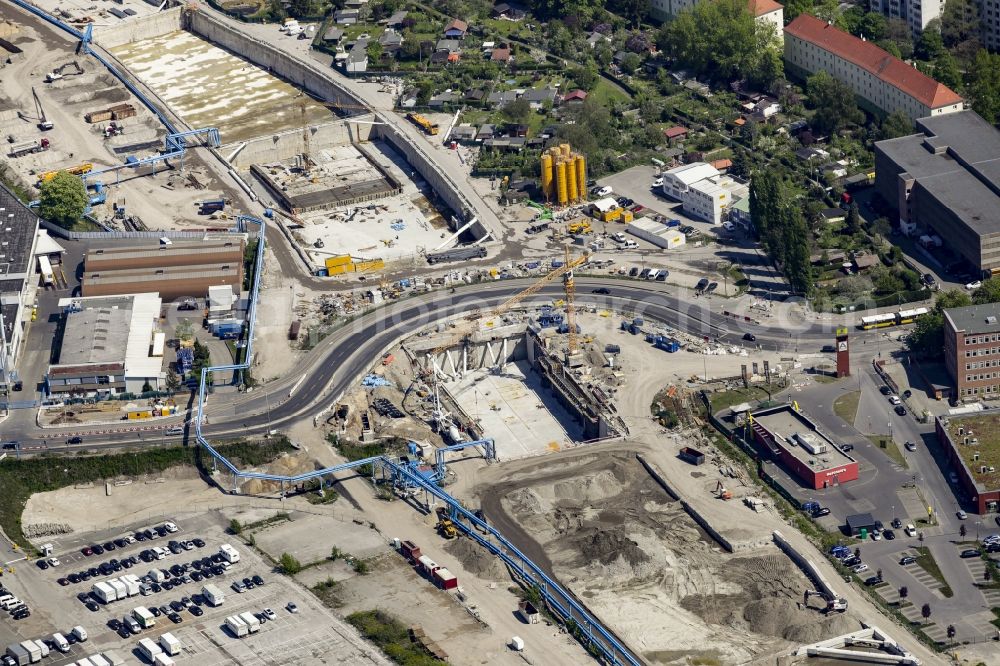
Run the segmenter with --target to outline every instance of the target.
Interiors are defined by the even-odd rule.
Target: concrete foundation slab
[[[572,446],[579,435],[579,429],[566,412],[541,385],[539,375],[531,370],[527,361],[507,365],[503,374],[492,374],[485,370],[473,372],[448,388],[463,409],[474,419],[478,420],[486,433],[495,440],[498,457],[503,461],[554,452]]]

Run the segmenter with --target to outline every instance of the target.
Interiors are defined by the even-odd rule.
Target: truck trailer
[[[117,592],[115,588],[105,581],[101,581],[92,585],[91,594],[104,604],[112,603],[118,599]]]
[[[239,614],[239,618],[248,626],[248,632],[252,634],[258,632],[260,629],[260,621],[252,612],[243,612]]]
[[[8,645],[6,651],[6,655],[10,657],[19,666],[26,666],[31,663],[31,653],[19,644],[15,644]]]
[[[237,616],[233,615],[226,618],[226,625],[235,637],[240,638],[247,636],[249,632],[249,629],[245,622]]]
[[[222,605],[225,600],[225,593],[214,584],[208,584],[202,587],[202,593],[203,595],[211,606],[216,607]]]
[[[139,624],[144,629],[149,629],[155,626],[156,623],[154,615],[144,606],[140,606],[132,609],[132,616]]]
[[[162,651],[159,645],[151,639],[147,637],[139,640],[138,644],[138,648],[140,652],[147,660],[152,661],[156,655],[161,654]]]
[[[9,153],[11,157],[16,158],[26,155],[45,151],[49,149],[50,145],[49,139],[45,138],[41,138],[17,143],[12,146]]]

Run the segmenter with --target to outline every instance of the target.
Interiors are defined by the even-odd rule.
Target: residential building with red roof
[[[808,14],[801,14],[785,28],[784,50],[787,69],[790,73],[804,77],[823,70],[849,86],[862,101],[873,110],[888,114],[900,109],[913,120],[964,110],[964,101],[958,94],[872,43],[854,36]]]

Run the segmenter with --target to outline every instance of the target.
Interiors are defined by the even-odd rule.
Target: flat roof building
[[[1000,399],[1000,304],[983,304],[957,308],[945,309],[944,314],[944,344],[945,366],[954,388],[956,398],[965,401]]]
[[[101,394],[142,393],[147,383],[152,390],[163,390],[165,375],[162,369],[163,357],[153,354],[162,301],[157,293],[139,293],[109,297],[84,297],[63,299],[58,302],[64,313],[64,329],[58,363],[50,365],[46,379],[49,393],[88,396]]]
[[[81,290],[84,296],[103,296],[133,293],[139,291],[156,291],[162,298],[170,300],[187,296],[203,297],[212,286],[226,286],[237,292],[242,289],[244,240],[240,237],[190,242],[180,241],[169,244],[100,248],[86,252]]]
[[[723,174],[712,165],[704,162],[693,162],[664,172],[662,188],[664,195],[682,202],[683,210],[698,218],[719,225],[728,214],[728,209],[736,203],[748,197],[749,188],[747,183]]]
[[[1000,444],[1000,415],[989,411],[969,414],[943,416],[935,418],[935,431],[951,467],[955,470],[959,485],[970,498],[979,514],[994,513],[1000,510]]]
[[[900,110],[913,119],[961,111],[964,107],[963,99],[955,92],[880,48],[873,43],[853,36],[814,16],[802,12],[785,28],[784,55],[789,71],[802,77],[824,70],[851,88],[857,97],[873,110],[886,114]]]
[[[39,221],[36,215],[19,201],[13,193],[0,182],[0,393],[6,392],[15,379],[18,354],[28,320],[27,306],[35,273],[35,251],[38,235]]]
[[[816,490],[858,479],[858,463],[844,452],[828,437],[820,432],[815,424],[790,405],[785,405],[752,413],[753,438],[765,456],[779,462],[806,486]]]
[[[1000,270],[1000,132],[972,110],[921,119],[917,121],[918,134],[875,143],[875,187],[883,199],[898,212],[899,223],[904,233],[912,233],[919,228],[939,236],[953,249],[981,271]]]

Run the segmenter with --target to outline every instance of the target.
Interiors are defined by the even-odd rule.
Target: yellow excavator
[[[437,530],[442,537],[449,540],[458,537],[458,530],[454,523],[447,515],[447,510],[443,507],[438,507],[436,511],[438,519]]]

